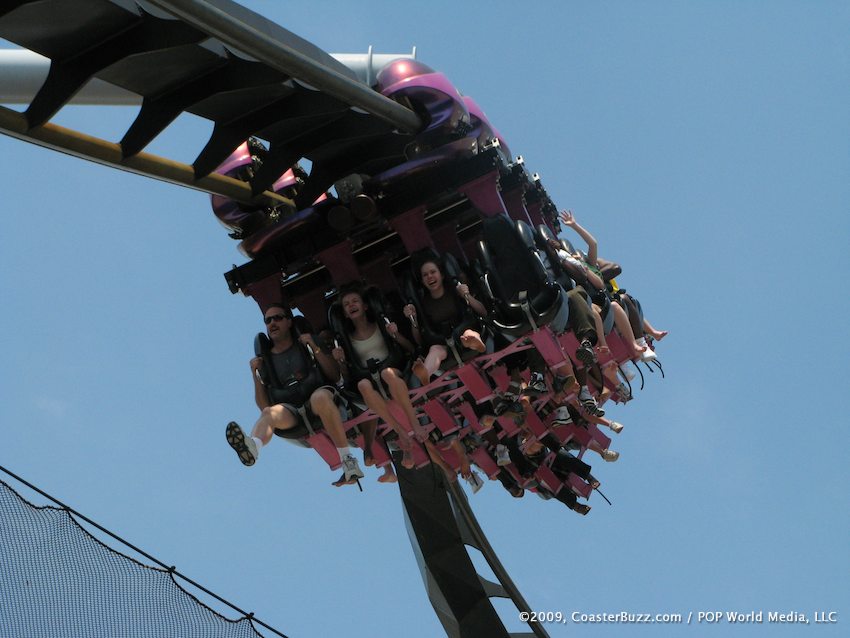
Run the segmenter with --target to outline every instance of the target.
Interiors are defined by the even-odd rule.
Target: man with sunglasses
[[[349,448],[340,412],[336,402],[336,389],[331,385],[326,385],[323,379],[339,379],[339,368],[334,358],[317,344],[312,334],[302,334],[296,339],[293,334],[293,317],[290,309],[280,304],[272,304],[265,310],[264,319],[271,344],[270,357],[273,370],[267,370],[263,357],[254,357],[250,363],[254,381],[255,401],[262,414],[247,437],[239,425],[233,422],[227,426],[226,438],[244,465],[249,466],[255,463],[262,447],[270,442],[275,430],[290,430],[302,424],[302,407],[306,408],[307,417],[317,417],[336,446],[343,466],[344,475],[336,484],[352,483],[364,475]],[[304,350],[308,346],[314,354],[318,368]],[[280,383],[267,383],[272,373]]]

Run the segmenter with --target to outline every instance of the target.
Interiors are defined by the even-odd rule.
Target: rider
[[[444,338],[450,335],[454,327],[461,324],[470,317],[485,317],[488,313],[486,307],[472,295],[468,284],[458,283],[452,290],[450,281],[446,277],[442,261],[436,256],[429,255],[420,258],[414,266],[425,291],[421,298],[422,309],[431,325],[440,333],[440,337]],[[413,335],[417,343],[428,351],[423,361],[417,361],[414,365],[413,372],[425,386],[449,354],[444,341],[430,340],[423,335],[417,320],[416,308],[412,303],[403,308],[404,315],[412,322]],[[459,339],[463,347],[479,352],[484,352],[486,348],[481,336],[480,332],[469,327],[464,330]]]
[[[355,375],[342,347],[336,347],[331,354],[339,364],[345,380],[355,386],[368,407],[391,427],[397,434],[400,447],[403,453],[402,465],[408,469],[414,467],[410,431],[424,439],[427,433],[419,423],[410,400],[408,386],[401,372],[406,356],[393,356],[393,350],[384,335],[364,299],[364,292],[360,284],[350,284],[340,289],[340,303],[353,353],[357,357],[360,370],[367,369],[370,360],[375,362],[382,383],[386,386],[392,399],[401,407],[406,417],[407,427],[401,424],[390,411],[385,400],[373,383],[371,377],[351,378]],[[386,327],[387,335],[398,344],[407,356],[413,353],[415,346],[401,334],[395,322],[389,322]],[[368,445],[364,453],[368,466],[371,455]]]
[[[304,407],[308,416],[318,417],[337,449],[346,481],[365,476],[349,448],[341,415],[336,402],[337,392],[334,386],[325,384],[325,379],[339,379],[339,369],[335,360],[317,344],[312,334],[304,333],[296,339],[292,332],[293,318],[290,308],[274,303],[264,311],[264,320],[272,346],[270,352],[272,370],[268,370],[262,356],[254,357],[250,363],[254,384],[256,404],[262,413],[251,431],[251,436],[246,436],[238,424],[231,422],[226,429],[226,439],[244,465],[249,466],[256,462],[261,447],[269,443],[275,431],[288,431],[302,424],[300,408]],[[272,373],[281,383],[267,385],[263,378],[268,379]],[[312,348],[318,367],[311,359],[305,347]]]

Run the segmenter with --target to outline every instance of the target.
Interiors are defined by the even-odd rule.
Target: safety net
[[[256,631],[252,620],[244,615],[237,620],[230,620],[205,604],[181,585],[182,579],[175,570],[147,565],[108,546],[88,531],[68,508],[33,505],[6,483],[0,480],[0,635],[4,638],[62,638],[66,637],[109,638],[255,638],[263,635]]]

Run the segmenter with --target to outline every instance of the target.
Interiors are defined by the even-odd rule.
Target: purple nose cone
[[[389,63],[383,67],[376,77],[377,90],[383,93],[387,88],[405,80],[421,75],[431,74],[435,73],[434,69],[416,60],[410,59],[399,59]]]

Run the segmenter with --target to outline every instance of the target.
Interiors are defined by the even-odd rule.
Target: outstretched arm
[[[561,221],[567,226],[573,229],[587,244],[588,248],[587,259],[587,263],[596,266],[597,264],[598,244],[594,237],[576,221],[572,211],[561,211],[560,216]]]

